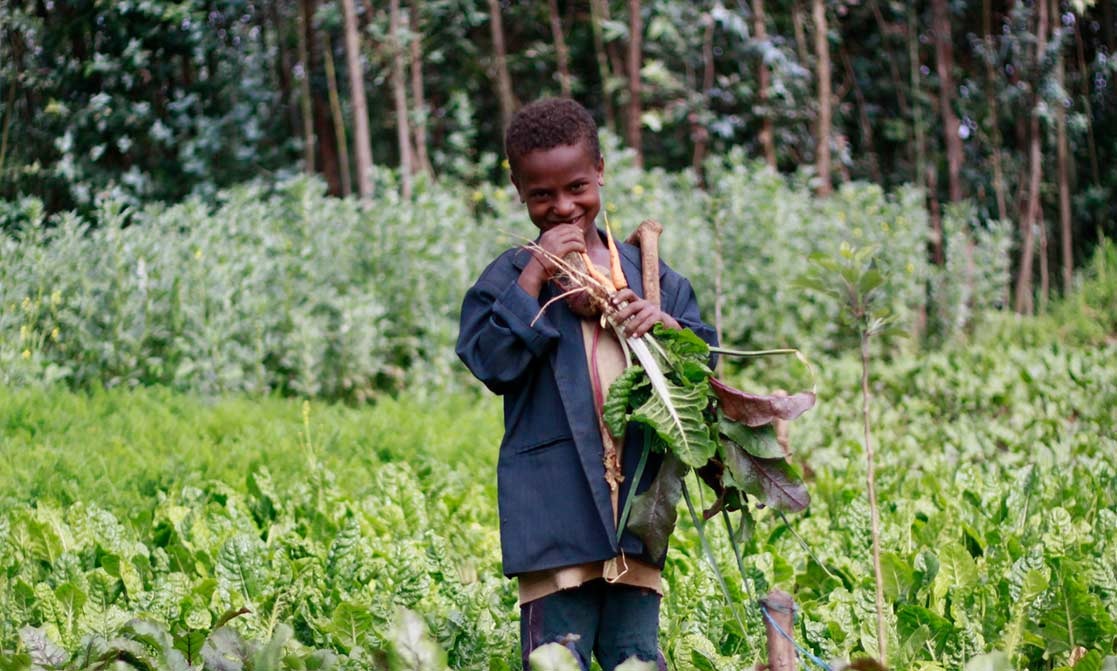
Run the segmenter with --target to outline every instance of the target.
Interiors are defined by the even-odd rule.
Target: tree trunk
[[[1062,260],[1062,286],[1064,295],[1069,295],[1072,287],[1073,263],[1071,208],[1068,157],[1068,142],[1066,128],[1066,109],[1065,102],[1069,102],[1069,96],[1055,102],[1055,111],[1057,140],[1056,144],[1060,221],[1060,245]],[[1063,96],[1067,96],[1065,89],[1065,64],[1063,54],[1064,49],[1061,42],[1056,61],[1055,74],[1058,86]],[[1059,15],[1058,0],[1052,0],[1052,14],[1055,18]]]
[[[490,19],[490,29],[494,52],[494,67],[501,113],[502,131],[507,128],[517,106],[507,65],[507,60],[500,6],[500,0],[488,0]]]
[[[818,118],[816,144],[816,171],[819,179],[818,195],[824,197],[831,193],[831,169],[830,146],[832,100],[831,95],[831,65],[828,36],[828,26],[824,0],[812,0],[812,9],[815,37],[815,52],[817,63],[818,93]]]
[[[277,46],[278,60],[276,64],[282,100],[289,118],[291,134],[297,133],[299,128],[297,107],[294,101],[294,94],[291,79],[293,67],[286,37],[287,33],[284,29],[283,19],[279,13],[279,2],[267,2],[267,9],[268,15],[272,24]]]
[[[1074,26],[1078,67],[1080,73],[1081,97],[1085,110],[1085,118],[1087,130],[1089,156],[1090,160],[1092,182],[1096,185],[1100,185],[1100,173],[1095,141],[1092,104],[1090,102],[1090,89],[1087,65],[1085,61],[1083,43],[1080,26],[1082,21],[1076,20]]]
[[[1046,222],[1041,218],[1038,228],[1040,234],[1039,247],[1039,255],[1040,289],[1038,305],[1038,313],[1042,314],[1046,313],[1050,292],[1049,255],[1049,249]]]
[[[641,0],[629,0],[629,36],[627,66],[628,76],[627,139],[629,145],[635,152],[635,163],[638,168],[643,168],[641,105],[642,30]]]
[[[601,24],[606,17],[608,10],[607,6],[603,8],[601,6],[605,0],[591,0],[590,4],[592,33],[595,53],[602,89],[602,97],[605,116],[606,127],[615,133],[617,129],[616,111],[614,105],[614,93],[611,86],[612,74],[609,67],[609,58]]]
[[[1102,15],[1103,32],[1109,55],[1112,54],[1117,50],[1117,39],[1115,39],[1114,16],[1112,0],[1100,0]]]
[[[987,107],[990,120],[989,131],[991,142],[991,156],[994,178],[994,188],[998,211],[998,218],[1002,221],[1008,221],[1008,212],[1006,200],[1001,149],[1002,141],[999,122],[999,115],[995,88],[997,80],[992,59],[995,52],[995,43],[992,30],[991,0],[983,0],[983,23],[985,48],[986,88]]]
[[[364,85],[363,71],[360,60],[360,44],[354,0],[342,0],[345,17],[345,30],[347,65],[349,77],[352,110],[354,123],[354,134],[357,168],[356,173],[358,194],[362,200],[370,200],[373,194],[372,173],[372,157],[367,106]]]
[[[323,32],[322,36],[325,44],[324,55],[328,89],[329,103],[337,138],[337,147],[340,163],[341,189],[343,197],[352,194],[350,171],[350,164],[344,118],[341,107],[332,52],[332,45],[327,33]]]
[[[422,64],[421,0],[412,0],[410,22],[411,40],[409,45],[410,55],[410,69],[414,124],[413,130],[415,149],[416,169],[425,172],[429,177],[434,178],[434,171],[429,159],[427,135],[427,111],[423,81]]]
[[[917,9],[909,6],[908,13],[908,42],[910,73],[912,92],[912,108],[915,152],[914,181],[919,188],[926,188],[926,138],[920,97],[921,85],[921,76],[920,71],[921,63],[918,42],[918,18]],[[928,189],[928,199],[936,200],[935,195]]]
[[[800,0],[792,0],[791,5],[791,11],[793,28],[796,45],[796,52],[799,60],[799,64],[805,69],[809,69],[809,57],[804,23],[805,19],[800,4]]]
[[[307,5],[313,10],[314,0],[300,0],[297,32],[299,67],[302,73],[299,79],[300,93],[300,103],[304,148],[304,172],[312,176],[315,172],[315,148],[316,140],[314,132],[314,123],[310,82],[310,65],[307,32],[309,28],[310,17]]]
[[[704,26],[703,52],[703,75],[701,96],[704,106],[708,106],[708,99],[709,91],[713,88],[715,76],[713,46],[714,21],[710,13],[703,13],[701,20]],[[690,117],[691,125],[691,134],[694,144],[692,159],[692,167],[701,184],[705,185],[703,168],[708,146],[709,132],[697,113],[692,113]]]
[[[910,114],[906,96],[902,86],[898,58],[887,58],[894,92],[896,96],[899,110],[902,116],[906,116]],[[891,35],[903,35],[903,30],[887,22],[884,17],[876,0],[870,0],[869,4],[877,24],[882,43],[887,44],[886,39]]]
[[[758,67],[758,97],[762,123],[759,139],[763,149],[765,160],[769,167],[773,169],[777,169],[777,159],[774,140],[773,116],[769,104],[770,71],[762,55]],[[754,29],[757,41],[763,45],[767,40],[764,0],[754,0],[753,4],[754,22]]]
[[[412,194],[412,184],[413,166],[410,125],[408,115],[402,43],[400,39],[400,0],[390,0],[389,5],[390,18],[389,27],[389,47],[391,51],[391,82],[396,120],[398,142],[400,158],[400,177],[403,197],[408,200]]]
[[[571,78],[568,63],[568,53],[565,41],[558,7],[557,0],[549,0],[550,25],[556,52],[556,57],[562,97],[571,97]]]
[[[1042,220],[1040,197],[1040,189],[1042,174],[1042,139],[1039,121],[1039,94],[1033,94],[1033,105],[1030,117],[1030,175],[1028,193],[1028,202],[1025,215],[1021,217],[1021,231],[1023,238],[1019,271],[1016,287],[1015,310],[1019,313],[1031,314],[1034,310],[1032,282],[1034,247],[1034,229]],[[1048,28],[1048,3],[1041,0],[1037,5],[1037,18],[1035,62],[1039,63],[1046,48]]]
[[[852,86],[857,106],[863,145],[859,148],[866,156],[869,163],[870,176],[874,182],[880,184],[883,180],[880,172],[871,123],[868,115],[866,99],[856,77],[856,73],[853,68],[851,60],[844,45],[840,50],[840,54],[845,69]]]
[[[952,107],[954,95],[953,68],[953,54],[951,38],[950,18],[946,0],[932,0],[933,17],[936,53],[936,67],[940,83],[939,100],[947,156],[949,197],[953,203],[962,200],[961,170],[963,159],[963,151],[959,120]]]

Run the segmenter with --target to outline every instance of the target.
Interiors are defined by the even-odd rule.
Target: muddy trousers
[[[656,661],[659,671],[666,671],[666,663],[658,648],[658,633],[660,596],[651,590],[619,584],[611,584],[597,578],[576,588],[564,590],[521,605],[521,647],[525,671],[529,669],[528,658],[532,650],[547,643],[556,642],[563,644],[576,655],[584,671],[589,671],[591,655],[595,656],[604,671],[610,671],[630,657],[635,656],[641,660]]]

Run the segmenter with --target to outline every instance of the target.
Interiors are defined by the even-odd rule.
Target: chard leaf
[[[242,671],[251,657],[251,645],[241,637],[237,631],[229,627],[222,626],[217,628],[207,637],[201,652],[205,668],[217,671]]]
[[[690,467],[701,467],[716,453],[717,443],[712,439],[702,413],[708,402],[705,390],[700,387],[685,388],[668,382],[666,386],[669,404],[657,393],[632,413],[631,420],[649,425],[678,457]]]
[[[443,671],[446,667],[445,655],[440,647],[431,639],[425,622],[420,616],[409,610],[401,610],[393,629],[389,668],[393,671]]]
[[[543,671],[579,671],[581,666],[577,658],[569,648],[559,642],[551,642],[535,648],[529,655],[529,667],[534,670]]]
[[[665,457],[655,478],[647,490],[635,496],[629,521],[627,528],[634,533],[643,541],[650,556],[657,559],[666,553],[668,541],[677,520],[677,505],[682,493],[682,481],[689,468],[669,452]]]
[[[978,655],[970,659],[965,666],[965,671],[1010,671],[1014,668],[1005,652],[999,650]]]
[[[813,406],[816,399],[814,392],[801,392],[788,396],[767,396],[751,394],[734,388],[714,378],[710,378],[710,385],[719,399],[721,412],[727,417],[751,427],[766,425],[777,419],[789,420],[794,419]]]
[[[764,459],[785,458],[785,454],[777,439],[776,432],[772,424],[753,428],[733,421],[724,416],[719,416],[718,429],[721,434],[753,456]]]
[[[623,663],[616,667],[616,671],[657,671],[657,666],[656,662],[640,660],[637,656],[630,656]]]
[[[950,621],[922,606],[911,604],[906,604],[900,608],[897,614],[897,629],[901,639],[909,639],[918,630],[925,627],[929,635],[923,645],[932,645],[936,656],[941,656],[951,638],[954,633],[954,628]]]
[[[733,484],[765,505],[784,512],[798,512],[806,508],[809,503],[810,498],[803,480],[794,467],[781,457],[774,459],[764,459],[753,456],[732,442],[722,443],[727,477]]]
[[[1062,581],[1054,588],[1052,603],[1038,620],[1030,623],[1033,631],[1045,641],[1045,650],[1053,654],[1069,651],[1078,646],[1089,648],[1108,644],[1115,632],[1115,626],[1100,598],[1091,592],[1078,576],[1085,572],[1082,568],[1073,564],[1065,564],[1057,571]]]
[[[628,418],[628,409],[635,389],[647,386],[646,377],[642,367],[634,365],[628,367],[621,375],[616,378],[610,387],[602,412],[604,423],[613,436],[623,436]]]
[[[252,659],[254,669],[281,669],[285,646],[293,635],[293,630],[288,624],[280,623],[275,626],[271,639],[253,652]]]
[[[36,666],[49,669],[60,668],[65,665],[69,657],[63,648],[55,643],[47,636],[44,628],[35,628],[27,626],[20,630],[20,639],[30,656],[32,663]]]
[[[709,359],[709,345],[689,328],[679,329],[671,329],[657,323],[653,328],[653,335],[658,343],[667,351],[671,352],[681,358],[703,363]]]

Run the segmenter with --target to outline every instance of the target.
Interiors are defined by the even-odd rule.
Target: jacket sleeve
[[[716,330],[701,319],[697,298],[692,286],[688,279],[668,268],[665,274],[661,276],[661,283],[664,288],[664,309],[670,314],[685,328],[689,328],[697,335],[713,347],[719,345]],[[710,367],[716,366],[717,360],[717,354],[711,354]]]
[[[539,315],[541,307],[539,300],[526,292],[518,285],[518,275],[513,265],[497,260],[467,293],[463,302],[456,353],[476,377],[496,394],[503,394],[531,369],[538,358],[546,354],[561,335],[545,314]]]

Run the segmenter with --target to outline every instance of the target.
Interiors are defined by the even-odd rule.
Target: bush
[[[484,266],[503,249],[536,236],[510,184],[419,183],[411,200],[400,199],[388,173],[379,173],[377,199],[369,205],[326,196],[322,183],[299,177],[269,185],[251,184],[220,192],[214,200],[133,209],[113,200],[102,201],[90,219],[67,213],[48,219],[34,200],[9,204],[0,211],[19,224],[0,236],[0,383],[18,385],[62,380],[73,386],[158,384],[208,393],[227,391],[270,392],[361,401],[382,393],[460,386],[470,379],[453,355],[461,298]],[[958,306],[977,309],[997,303],[1006,289],[1007,271],[993,262],[1003,257],[1009,230],[983,224],[966,212],[947,216],[947,265],[935,270],[925,260],[928,228],[921,193],[907,188],[890,194],[875,185],[847,183],[831,199],[815,199],[805,179],[785,178],[737,153],[708,162],[706,191],[699,188],[692,174],[638,170],[608,136],[605,206],[616,231],[624,235],[646,217],[663,222],[662,257],[693,280],[707,321],[720,323],[725,343],[746,348],[793,346],[815,351],[834,351],[848,344],[832,305],[792,288],[814,252],[832,252],[842,243],[879,245],[889,311],[914,325],[927,312],[932,332],[944,339],[972,326],[972,316]],[[972,253],[977,276],[957,271]],[[939,308],[926,308],[928,285]]]

